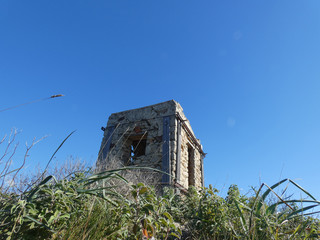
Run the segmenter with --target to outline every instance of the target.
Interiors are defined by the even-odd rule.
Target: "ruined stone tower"
[[[99,153],[97,165],[100,169],[105,169],[110,161],[119,161],[125,166],[145,166],[155,168],[167,173],[159,175],[157,181],[159,183],[187,189],[190,185],[199,188],[204,185],[203,166],[203,159],[205,155],[199,140],[195,136],[180,104],[173,100],[166,102],[131,110],[115,113],[110,116],[108,121],[107,126],[104,130],[104,135]]]

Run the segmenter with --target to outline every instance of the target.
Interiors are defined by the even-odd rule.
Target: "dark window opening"
[[[188,184],[189,186],[193,186],[195,185],[194,172],[195,165],[194,164],[194,149],[190,146],[188,144]]]
[[[133,165],[135,161],[138,157],[143,156],[145,155],[146,147],[147,140],[145,139],[141,139],[137,140],[132,140],[131,144],[130,145],[130,153],[131,151],[129,165]]]
[[[136,140],[132,141],[131,148],[132,146],[132,151],[134,156],[137,157],[144,155],[145,155],[146,143],[146,139],[141,139],[143,140]]]

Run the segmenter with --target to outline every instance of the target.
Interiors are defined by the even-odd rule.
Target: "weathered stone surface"
[[[163,170],[163,165],[163,161],[168,161],[170,180],[168,184],[173,185],[176,183],[187,189],[191,184],[197,188],[203,187],[203,176],[202,161],[204,154],[200,142],[195,136],[192,130],[189,122],[184,115],[182,107],[175,100],[165,102],[145,107],[116,113],[112,114],[109,118],[100,149],[97,163],[98,169],[102,170],[108,168],[109,161],[117,161],[121,163],[125,166],[129,165],[138,166],[145,166]],[[168,139],[169,143],[168,152],[163,152],[163,146],[166,142],[166,136],[164,136],[164,118],[169,116],[169,134]],[[181,132],[180,143],[178,143],[178,133]],[[181,131],[177,131],[180,123]],[[157,182],[161,183],[160,177]]]

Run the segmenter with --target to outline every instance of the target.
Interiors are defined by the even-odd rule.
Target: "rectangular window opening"
[[[127,163],[127,165],[134,165],[136,160],[140,157],[145,155],[146,154],[146,150],[147,142],[146,136],[136,136],[129,139],[130,155],[129,160]]]
[[[194,186],[195,184],[194,167],[195,169],[194,158],[194,149],[190,146],[188,144],[188,186]]]

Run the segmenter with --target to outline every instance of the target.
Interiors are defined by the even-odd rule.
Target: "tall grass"
[[[97,173],[88,169],[74,172],[57,178],[53,175],[49,175],[47,169],[35,181],[31,181],[23,191],[14,191],[15,186],[2,184],[0,191],[0,239],[133,239],[246,239],[250,240],[259,239],[318,239],[320,227],[318,218],[312,217],[320,203],[314,196],[290,179],[284,179],[271,186],[263,184],[249,196],[241,195],[236,185],[231,185],[226,198],[220,197],[218,191],[211,186],[198,190],[191,187],[186,195],[178,195],[173,188],[165,188],[161,194],[153,187],[148,186],[144,172],[134,167],[120,168]],[[6,178],[16,176],[21,167],[10,170],[11,155],[1,156],[3,169],[0,178],[4,183]],[[289,199],[278,193],[277,189],[283,189],[287,191],[289,184],[308,197],[303,199]],[[133,183],[137,179],[143,179],[146,183]],[[144,168],[151,174],[151,169]]]
[[[312,195],[303,189],[290,179],[285,179],[269,187],[263,183],[257,192],[251,196],[244,196],[240,194],[238,189],[234,184],[230,187],[226,198],[222,198],[217,195],[217,190],[211,187],[203,189],[199,194],[195,189],[190,189],[188,197],[186,198],[184,210],[184,222],[187,228],[187,235],[191,236],[191,239],[275,239],[319,239],[319,222],[317,218],[313,218],[308,216],[318,212],[309,212],[314,208],[319,206],[319,202],[314,199],[308,200],[304,199],[294,200],[284,200],[279,195],[277,201],[268,204],[267,198],[272,194],[276,194],[274,190],[285,182],[289,182],[311,197]],[[266,190],[262,191],[264,186],[266,186]],[[304,203],[309,205],[303,207]],[[300,208],[296,203],[301,204]]]

